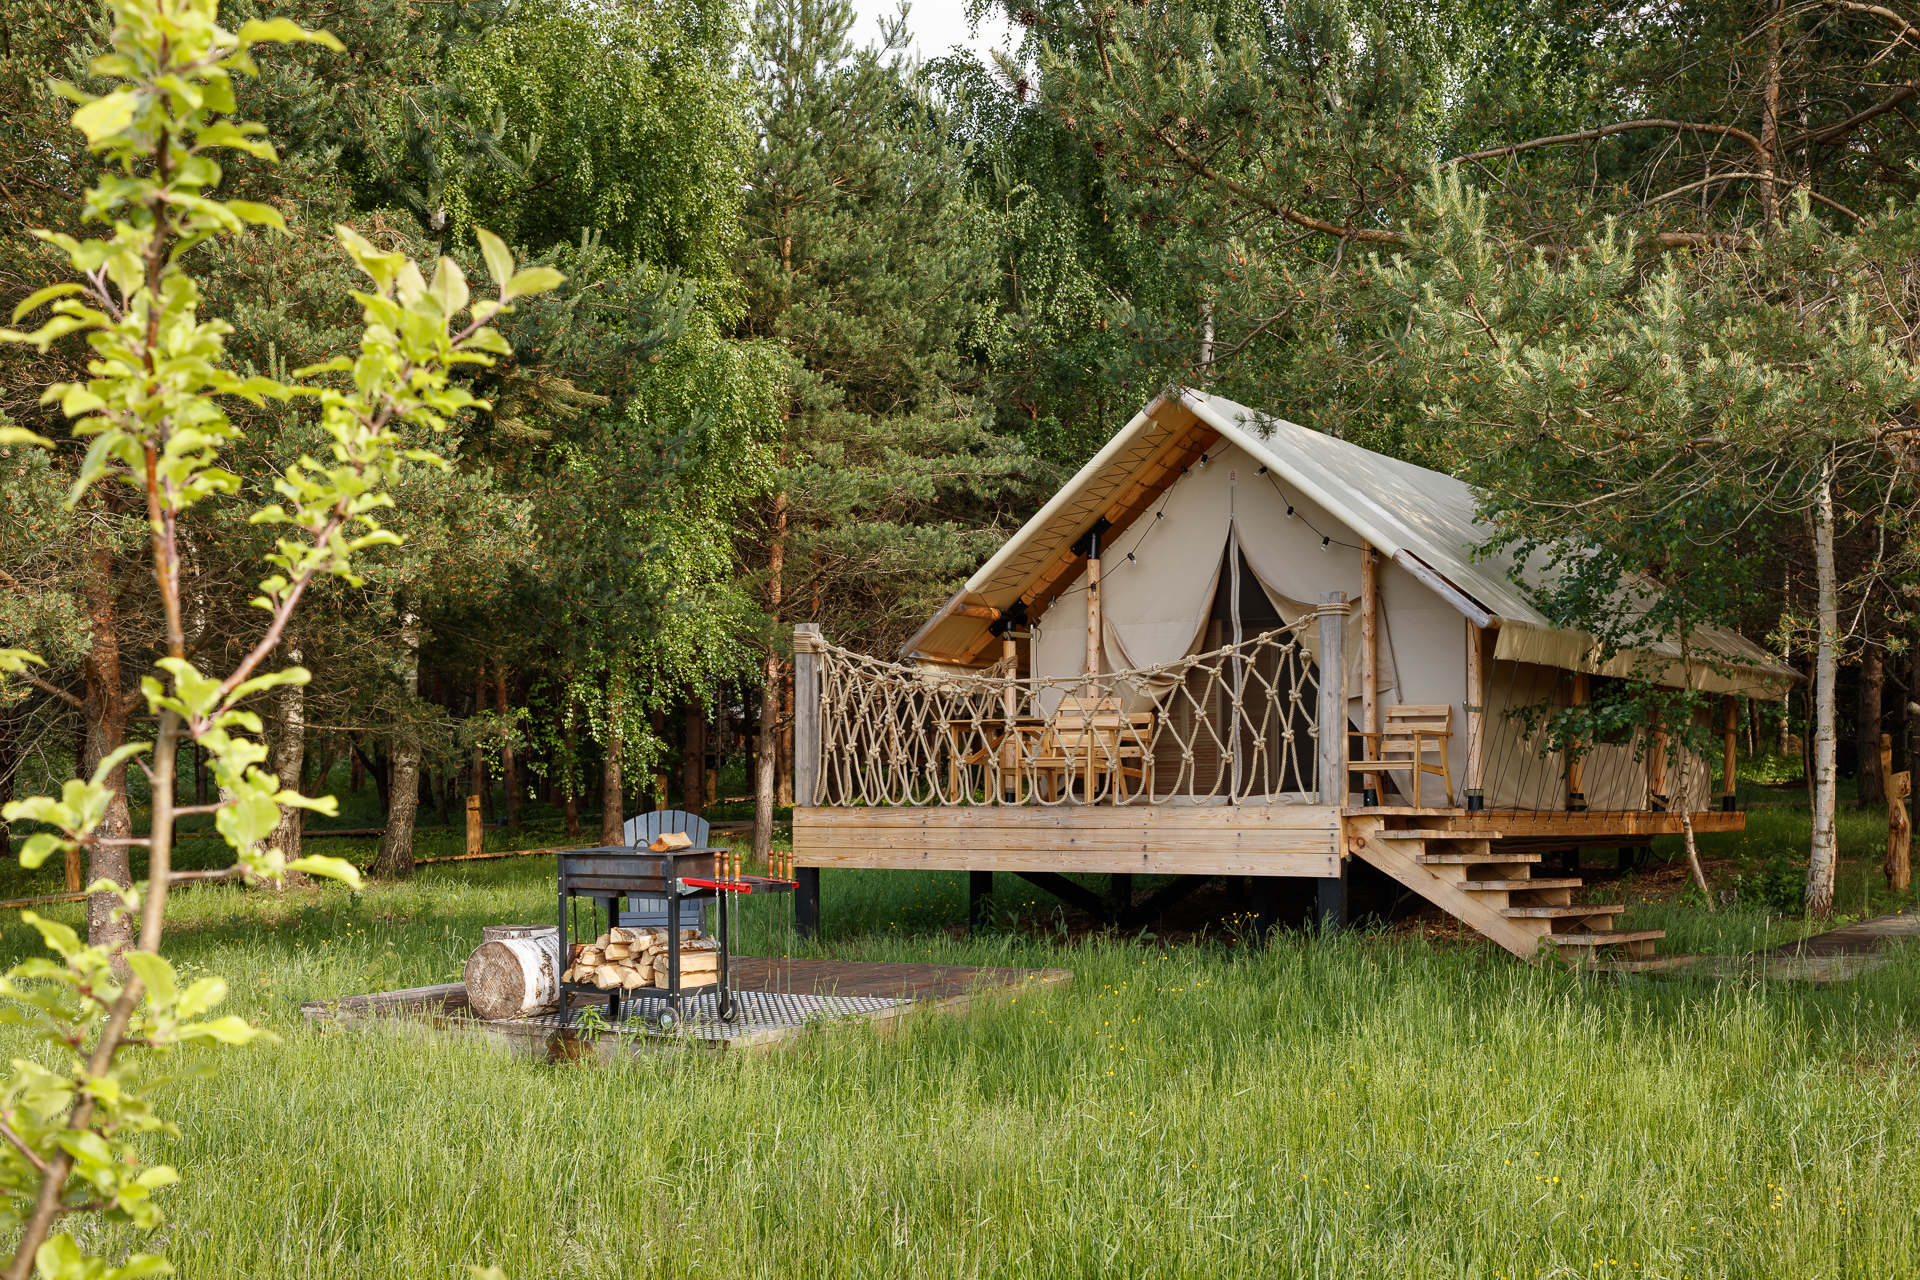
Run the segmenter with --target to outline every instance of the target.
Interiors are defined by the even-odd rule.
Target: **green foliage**
[[[772,486],[781,516],[763,510],[758,540],[783,547],[786,600],[803,584],[821,603],[818,619],[836,637],[884,651],[897,643],[998,540],[997,516],[1033,468],[1016,444],[986,428],[977,398],[982,378],[971,351],[985,336],[993,266],[990,216],[965,181],[963,152],[922,78],[900,55],[901,31],[885,49],[854,50],[847,38],[854,16],[846,0],[767,0],[756,9],[749,68],[757,89],[754,121],[759,140],[744,215],[747,236],[740,268],[749,294],[744,332],[777,345],[788,359],[786,430]]]
[[[141,1254],[116,1269],[82,1255],[71,1235],[51,1233],[61,1215],[97,1211],[150,1230],[162,1221],[149,1193],[175,1180],[168,1166],[143,1167],[137,1136],[163,1128],[148,1099],[165,1082],[136,1071],[122,1050],[162,1052],[183,1044],[243,1045],[261,1034],[236,1017],[202,1018],[227,992],[213,976],[182,986],[159,952],[171,866],[175,769],[182,738],[210,754],[224,797],[213,809],[217,828],[239,856],[230,874],[277,879],[294,870],[359,884],[357,869],[338,857],[287,858],[263,844],[289,804],[333,814],[334,801],[305,799],[266,769],[258,716],[240,704],[277,686],[306,684],[304,668],[260,673],[310,582],[329,575],[355,585],[354,554],[397,539],[376,520],[405,461],[438,463],[403,434],[440,432],[476,398],[449,375],[510,349],[488,323],[517,297],[553,289],[560,274],[541,265],[518,272],[498,238],[478,233],[499,297],[473,302],[459,266],[443,258],[430,283],[404,254],[383,252],[342,226],[339,242],[371,285],[357,294],[365,325],[358,352],[300,370],[297,382],[233,372],[223,362],[227,322],[199,318],[200,292],[181,259],[202,242],[258,225],[285,231],[284,217],[270,205],[208,196],[221,183],[220,148],[272,160],[261,125],[234,122],[233,74],[254,75],[253,45],[275,42],[339,43],[280,17],[222,29],[213,0],[115,0],[112,51],[94,59],[89,73],[116,86],[98,95],[64,83],[55,87],[77,105],[72,122],[106,167],[86,198],[86,221],[107,224],[105,240],[41,231],[81,279],[37,289],[14,308],[14,323],[46,306],[52,315],[34,331],[0,330],[0,340],[45,350],[71,334],[84,334],[93,355],[87,381],[50,384],[42,402],[60,404],[78,438],[93,438],[67,504],[101,481],[131,487],[145,509],[170,650],[140,687],[159,728],[156,744],[129,743],[106,755],[89,781],[69,780],[60,796],[9,802],[0,816],[54,827],[31,836],[21,861],[33,867],[55,852],[95,845],[116,793],[110,783],[128,759],[153,750],[151,835],[111,841],[148,847],[148,886],[92,885],[142,921],[138,948],[86,944],[67,926],[26,915],[58,958],[16,964],[0,986],[8,1020],[29,1026],[59,1064],[19,1059],[0,1093],[0,1128],[9,1142],[0,1171],[6,1225],[20,1232],[11,1277],[36,1264],[45,1277],[137,1276],[170,1271],[164,1261]],[[254,510],[250,520],[285,530],[265,559],[274,568],[255,601],[272,618],[265,635],[225,678],[204,675],[186,657],[181,613],[179,521],[196,507],[240,491],[241,481],[218,457],[241,436],[216,397],[316,399],[329,461],[303,457],[272,481],[284,501]],[[15,648],[0,653],[0,669],[19,676],[37,657]],[[52,443],[9,426],[0,442],[11,447]]]

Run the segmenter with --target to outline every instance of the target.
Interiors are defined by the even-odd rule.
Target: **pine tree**
[[[787,359],[785,421],[773,483],[753,536],[766,582],[764,603],[773,623],[817,620],[835,640],[886,651],[1004,535],[1003,507],[1029,466],[1019,447],[988,430],[979,394],[983,375],[976,356],[995,275],[988,215],[965,181],[965,156],[918,70],[901,55],[905,19],[886,25],[884,47],[855,50],[847,37],[855,16],[847,0],[762,0],[755,9],[751,50],[756,142],[743,218],[747,315],[740,332],[776,345]],[[772,644],[764,658],[756,846],[763,856],[771,821],[780,660]]]

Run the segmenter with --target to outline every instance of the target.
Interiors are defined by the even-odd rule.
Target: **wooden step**
[[[1423,853],[1416,856],[1416,862],[1425,865],[1521,864],[1538,864],[1541,860],[1541,854],[1487,852],[1483,853]]]
[[[1543,879],[1468,879],[1457,882],[1458,887],[1472,891],[1513,891],[1581,888],[1585,882],[1579,878]]]
[[[1616,959],[1596,958],[1589,966],[1593,972],[1632,973],[1665,970],[1689,966],[1706,958],[1702,953],[1660,956],[1630,957]]]
[[[1541,935],[1542,939],[1561,946],[1580,947],[1597,947],[1630,942],[1658,940],[1666,936],[1664,930],[1623,930]]]
[[[1512,906],[1501,909],[1501,914],[1509,918],[1573,918],[1620,914],[1627,909],[1622,905],[1603,905],[1597,906],[1577,905],[1557,906]]]
[[[1504,838],[1501,832],[1488,830],[1409,829],[1383,830],[1376,833],[1377,837],[1386,840],[1432,839],[1465,840],[1496,840]]]

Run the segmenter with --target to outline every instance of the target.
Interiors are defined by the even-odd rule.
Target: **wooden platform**
[[[1107,806],[800,807],[794,810],[793,845],[796,866],[889,869],[1283,876],[1337,878],[1341,849],[1351,852],[1349,824],[1358,818],[1440,819],[1455,838],[1499,838],[1503,852],[1645,845],[1656,836],[1682,832],[1678,813],[1623,811],[1571,813],[1398,807],[1368,808],[1286,804],[1229,806],[1145,805]],[[1693,814],[1695,834],[1744,830],[1746,814],[1713,811]]]
[[[520,1056],[546,1061],[574,1060],[594,1056],[602,1060],[663,1048],[765,1051],[833,1021],[864,1021],[885,1029],[911,1009],[961,1012],[977,999],[1013,997],[1027,991],[1061,987],[1071,980],[1070,971],[743,957],[734,957],[734,984],[750,1015],[731,1025],[693,1015],[678,1033],[662,1035],[636,1017],[610,1032],[560,1031],[553,1018],[487,1022],[472,1015],[463,983],[456,983],[302,1003],[301,1012],[315,1028],[334,1031],[360,1030],[405,1036],[429,1035],[472,1039]],[[605,1004],[584,996],[575,996],[576,1008]]]
[[[794,810],[793,847],[797,866],[892,869],[1291,876],[1329,878],[1338,876],[1341,812],[1335,807],[1303,804],[1243,806],[996,806],[865,808],[807,807]]]

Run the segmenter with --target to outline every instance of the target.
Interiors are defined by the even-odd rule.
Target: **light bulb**
[[[1330,547],[1330,536],[1323,536],[1321,546],[1321,550],[1324,552],[1328,551]]]

